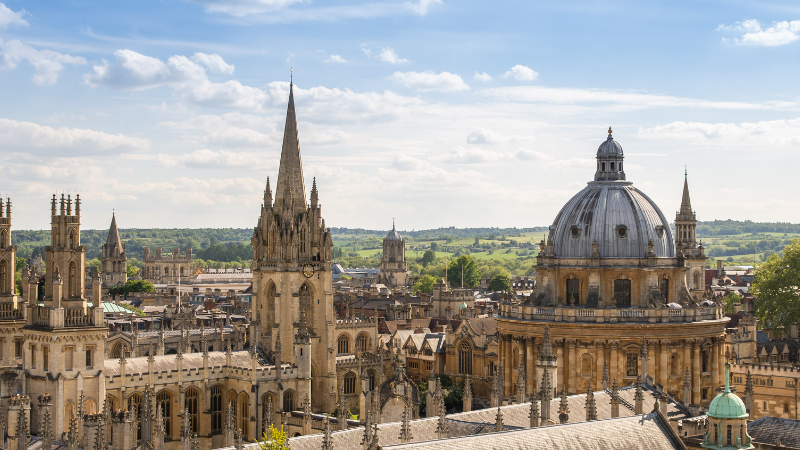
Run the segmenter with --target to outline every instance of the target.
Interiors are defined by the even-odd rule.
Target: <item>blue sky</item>
[[[594,154],[610,125],[626,153],[627,178],[657,202],[670,220],[680,203],[684,166],[688,166],[693,205],[700,218],[799,222],[797,167],[800,162],[800,94],[797,79],[800,45],[800,8],[791,2],[598,2],[481,2],[440,0],[315,2],[308,0],[79,1],[5,1],[0,8],[0,192],[13,198],[15,228],[47,228],[50,195],[64,191],[81,193],[85,228],[106,228],[115,208],[120,227],[254,227],[266,178],[276,177],[288,91],[289,67],[293,68],[300,137],[307,188],[316,176],[327,225],[386,229],[394,216],[400,229],[495,226],[541,226],[550,224],[562,205],[594,176]]]

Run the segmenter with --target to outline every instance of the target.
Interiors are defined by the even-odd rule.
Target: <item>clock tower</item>
[[[292,86],[291,84],[280,163],[274,199],[268,178],[259,218],[252,237],[254,301],[251,320],[254,324],[253,341],[263,353],[279,352],[281,362],[304,366],[303,361],[295,361],[299,357],[307,357],[300,348],[296,350],[286,343],[310,338],[310,371],[313,411],[330,412],[335,408],[336,372],[334,345],[335,316],[333,310],[332,276],[331,267],[332,239],[321,213],[316,182],[312,184],[309,204],[306,200]]]

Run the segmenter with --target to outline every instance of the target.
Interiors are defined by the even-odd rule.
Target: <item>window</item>
[[[77,271],[75,262],[74,261],[69,264],[68,297],[74,297],[78,296],[77,275]]]
[[[771,378],[769,379],[767,379],[767,386],[768,386],[772,387],[773,385],[773,379]]]
[[[631,280],[623,279],[614,280],[614,294],[615,302],[616,306],[621,307],[631,307]]]
[[[581,357],[581,376],[588,377],[592,376],[593,368],[593,360],[592,356],[588,353],[584,353]]]
[[[73,370],[73,359],[74,347],[70,346],[71,347],[66,347],[64,348],[65,356],[65,371],[69,371]]]
[[[355,394],[356,390],[356,374],[351,371],[345,375],[344,380],[344,384],[343,391],[345,395]]]
[[[433,369],[433,362],[431,361],[426,361],[425,364],[425,370],[428,371],[432,371]]]
[[[43,362],[43,370],[48,372],[49,368],[49,346],[42,346]]]
[[[580,279],[567,279],[567,298],[569,304],[578,304],[580,296]]]
[[[294,410],[295,402],[295,395],[293,391],[285,391],[283,398],[283,412],[290,412]]]
[[[677,377],[681,376],[681,369],[680,358],[677,353],[673,353],[670,358],[670,375],[673,377]]]
[[[664,278],[660,280],[660,291],[664,301],[666,304],[669,300],[669,280],[665,278]]]
[[[616,163],[612,162],[610,164],[610,170],[613,171],[615,170],[615,164]]]
[[[419,362],[417,361],[409,361],[408,363],[408,367],[411,369],[418,369],[419,367]]]
[[[7,269],[6,270],[7,264],[3,259],[0,263],[0,293],[8,293],[8,284],[6,279]]]
[[[787,381],[786,383],[786,387],[790,388],[794,388],[795,386],[795,382],[793,381]]]
[[[730,445],[731,445],[732,441],[732,427],[731,425],[727,425],[727,444]]]
[[[341,354],[345,354],[349,353],[349,344],[350,340],[349,337],[345,333],[338,338],[338,353]]]
[[[244,438],[249,435],[249,421],[250,417],[249,410],[249,397],[246,393],[242,392],[239,396],[239,406],[238,429]]]
[[[700,277],[700,273],[696,271],[693,275],[693,284],[695,289],[700,289],[704,287],[702,285],[701,287]]]
[[[634,377],[638,376],[638,355],[635,353],[628,353],[626,356],[627,360],[626,369],[626,376],[630,377]]]
[[[75,413],[75,409],[74,404],[70,401],[66,401],[64,408],[64,429],[67,430],[69,429],[71,420]]]
[[[707,400],[708,398],[708,388],[702,388],[701,391],[701,397],[703,400]]]
[[[93,347],[87,347],[85,351],[85,364],[87,369],[92,369],[93,364],[92,363],[92,359]]]
[[[32,343],[30,347],[31,355],[31,368],[35,369],[36,367],[36,346]]]
[[[161,412],[163,417],[164,429],[166,436],[171,436],[171,423],[172,425],[171,416],[172,394],[169,390],[162,390],[156,397],[156,406]]]
[[[574,238],[578,238],[580,235],[580,229],[577,225],[573,225],[570,229],[571,235]]]
[[[308,284],[304,283],[301,287],[299,291],[299,301],[300,309],[305,312],[306,317],[309,331],[313,336],[314,334],[312,326],[314,322],[311,308],[312,304],[312,295],[311,290]]]
[[[359,352],[367,352],[369,347],[369,336],[363,333],[358,335],[356,343],[356,347]]]
[[[702,372],[706,373],[709,371],[708,368],[708,351],[704,349],[701,353]]]
[[[21,338],[15,338],[15,358],[22,358],[22,348],[23,342]]]
[[[133,413],[135,410],[137,421],[133,425],[136,429],[136,439],[141,439],[141,413],[142,395],[139,393],[133,393],[128,399],[128,410]]]
[[[768,410],[767,406],[767,402],[763,402],[763,411],[767,411]]]
[[[789,412],[789,405],[788,403],[784,403],[784,407],[783,408],[784,414],[788,414]]]
[[[198,412],[200,392],[197,388],[191,387],[185,391],[185,398],[184,409],[188,412],[191,431],[195,433],[198,431]]]
[[[223,408],[222,401],[223,403],[222,387],[219,385],[212,387],[210,395],[211,405],[211,427],[212,431],[217,431],[222,430],[223,426],[222,412]]]
[[[606,164],[607,163],[603,162],[601,164],[601,171],[605,171],[606,169]]]
[[[460,345],[458,350],[459,364],[459,374],[472,374],[472,348],[469,342],[465,340],[463,340]]]
[[[619,225],[617,228],[617,234],[619,238],[625,238],[627,234],[627,227],[624,225]]]

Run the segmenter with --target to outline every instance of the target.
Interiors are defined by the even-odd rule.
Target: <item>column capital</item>
[[[565,339],[566,342],[570,349],[571,348],[576,348],[577,344],[577,339]]]
[[[612,340],[608,341],[609,348],[613,350],[617,350],[619,347],[620,342],[617,340]]]

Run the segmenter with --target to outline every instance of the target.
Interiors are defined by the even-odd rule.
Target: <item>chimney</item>
[[[790,329],[790,337],[791,339],[796,341],[798,338],[798,324],[796,323],[792,323]]]
[[[723,260],[719,259],[717,261],[717,266],[716,277],[718,278],[722,276],[722,261]]]

